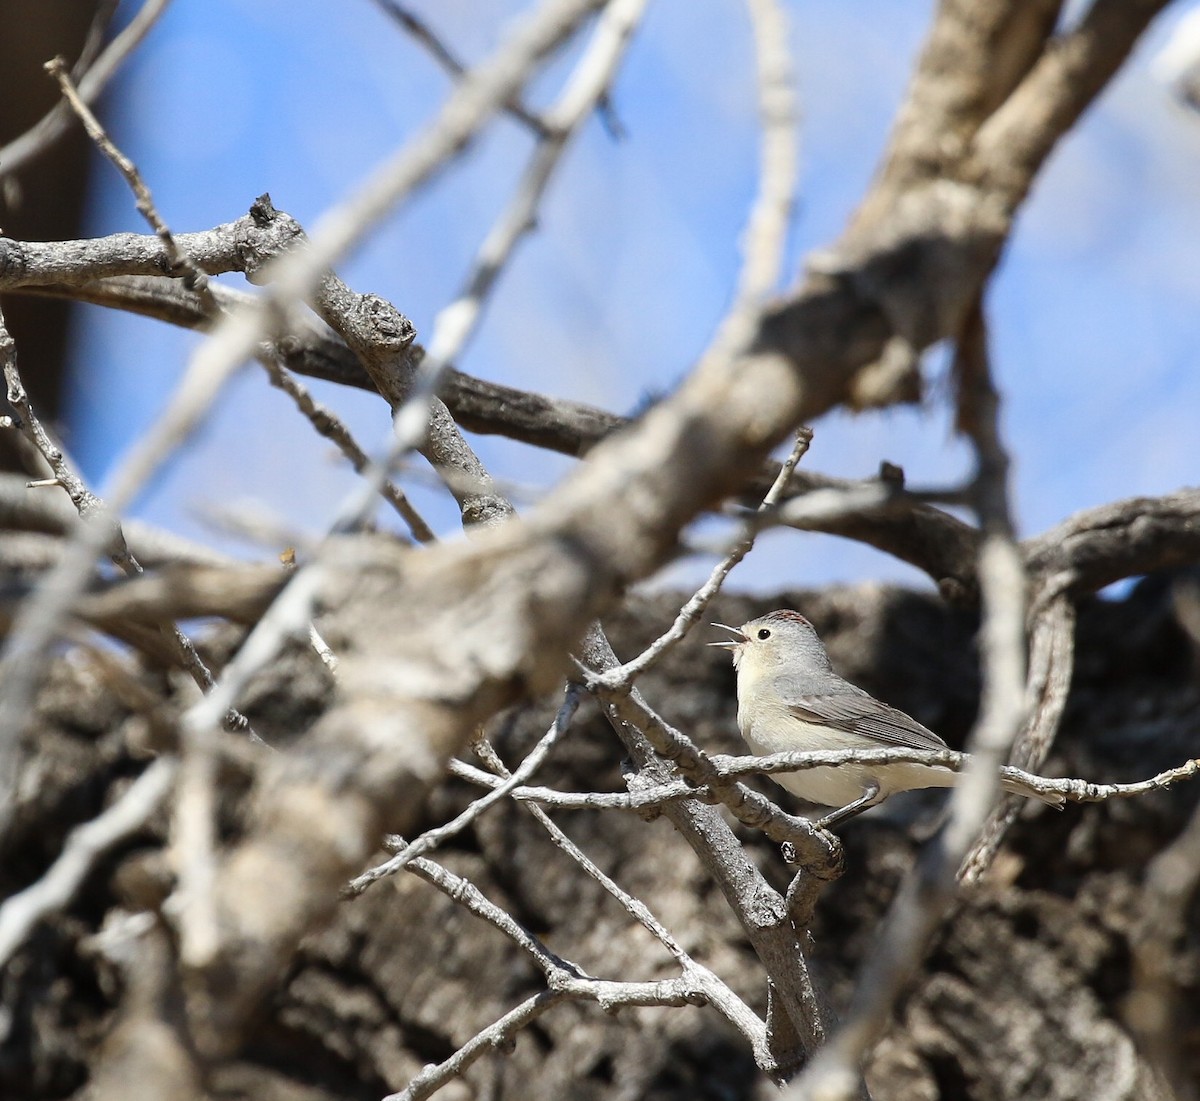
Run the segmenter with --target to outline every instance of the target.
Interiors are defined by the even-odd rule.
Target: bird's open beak
[[[715,622],[711,625],[728,631],[737,637],[736,640],[732,640],[710,643],[706,645],[732,650],[736,650],[742,645],[750,640],[741,629]]]

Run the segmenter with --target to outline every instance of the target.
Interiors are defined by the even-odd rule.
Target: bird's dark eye
[[[757,638],[761,640],[767,640],[771,635],[771,631],[765,628],[761,628],[757,633]]]

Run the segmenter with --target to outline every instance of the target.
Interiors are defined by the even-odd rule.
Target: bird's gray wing
[[[947,748],[946,743],[934,733],[903,712],[879,701],[864,692],[860,695],[847,693],[800,696],[789,701],[789,710],[799,719],[819,725],[824,725],[872,739],[890,746],[917,749],[939,750]]]

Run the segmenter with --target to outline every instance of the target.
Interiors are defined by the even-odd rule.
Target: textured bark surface
[[[877,1097],[984,1101],[1033,1097],[1139,1099],[1155,1095],[1121,1016],[1131,981],[1129,937],[1139,914],[1139,883],[1148,860],[1182,830],[1200,792],[1188,785],[1146,798],[1023,814],[986,883],[961,900],[868,1070]],[[333,926],[311,938],[243,1053],[213,1083],[218,1097],[293,1100],[381,1098],[540,988],[542,977],[508,940],[425,883],[404,872],[342,905]],[[564,1003],[525,1030],[511,1053],[487,1056],[439,1097],[742,1098],[769,1094],[743,1042],[714,1012],[701,1008],[625,1010],[610,1017],[594,1006]],[[1092,602],[1081,610],[1077,675],[1062,735],[1047,772],[1102,781],[1138,779],[1195,754],[1200,696],[1197,655],[1175,618],[1174,579],[1159,575],[1121,602]],[[137,909],[156,893],[158,835],[143,837],[103,862],[69,912],[40,927],[0,980],[0,1095],[15,1101],[67,1097],[84,1087],[117,1000],[121,979],[99,961],[92,938],[119,907]],[[864,587],[755,600],[723,598],[712,618],[737,623],[772,606],[798,606],[819,625],[838,669],[957,743],[973,719],[978,685],[970,618],[923,594]],[[658,945],[556,849],[530,815],[508,802],[493,809],[438,857],[593,975],[629,980],[670,977],[674,965]],[[0,892],[7,894],[36,878],[60,849],[69,827],[94,815],[141,766],[130,750],[147,742],[145,724],[116,701],[86,660],[62,660],[38,702],[37,755],[22,778],[18,827],[0,861]],[[555,817],[601,866],[648,905],[688,950],[761,1011],[766,1006],[761,972],[726,905],[668,824],[620,812],[556,812]],[[814,930],[816,959],[836,1006],[845,1003],[854,969],[936,808],[937,797],[911,796],[843,829],[848,871],[822,897]],[[736,753],[732,669],[700,631],[645,680],[647,697],[706,748]],[[295,654],[259,680],[245,709],[263,737],[282,745],[320,714],[329,684],[315,657]],[[621,790],[620,749],[604,720],[586,709],[539,774],[538,782],[571,790]],[[1200,1037],[1200,915],[1192,899],[1185,941],[1175,947],[1185,1036]],[[642,600],[608,624],[619,653],[630,656],[671,618],[674,598]],[[507,716],[491,731],[498,750],[513,765],[544,730],[553,713],[551,704]],[[438,790],[426,813],[430,825],[461,807],[473,791],[457,780]],[[771,882],[785,888],[788,873],[773,845],[744,837]],[[236,822],[245,785],[232,767],[224,780],[225,814]],[[1200,1041],[1187,1055],[1200,1074]]]

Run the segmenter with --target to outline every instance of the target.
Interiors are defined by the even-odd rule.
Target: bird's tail
[[[1067,800],[1061,792],[1049,792],[1036,789],[1023,779],[1015,776],[1006,775],[1001,778],[1001,784],[1005,791],[1023,797],[1036,800],[1061,810]]]

